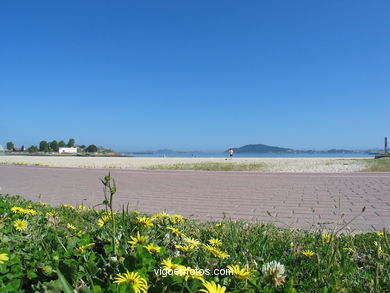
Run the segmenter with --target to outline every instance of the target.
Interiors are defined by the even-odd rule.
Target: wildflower
[[[91,244],[87,244],[79,247],[74,250],[79,253],[84,253],[87,248],[94,246],[94,243],[89,243]]]
[[[179,270],[186,270],[186,267],[182,265],[175,264],[173,263],[171,258],[166,258],[168,259],[163,260],[161,264],[162,265],[164,269],[169,270],[174,270],[172,271]]]
[[[106,215],[102,216],[98,221],[98,226],[100,227],[104,227],[106,223],[110,220],[110,217]]]
[[[216,257],[219,258],[224,259],[229,257],[229,255],[221,251],[214,247],[209,245],[205,245],[204,248],[211,253]]]
[[[215,247],[216,246],[220,246],[222,245],[222,241],[218,239],[214,238],[211,239],[207,241],[211,244],[211,245]]]
[[[226,267],[231,271],[235,278],[236,278],[240,280],[247,280],[253,276],[251,270],[243,268],[241,268],[237,265],[230,265]]]
[[[72,230],[76,230],[76,227],[75,226],[71,224],[67,224],[67,229]]]
[[[14,228],[19,231],[23,231],[26,230],[28,223],[24,220],[16,220],[14,223]]]
[[[130,284],[135,293],[146,293],[148,289],[148,285],[146,280],[139,275],[139,273],[135,272],[131,272],[126,271],[126,273],[122,274],[117,274],[115,278],[114,284],[119,284],[126,283]]]
[[[326,243],[330,243],[333,239],[333,237],[331,235],[327,234],[322,234],[322,237]]]
[[[185,235],[176,228],[171,227],[167,227],[167,229],[171,231],[173,235],[178,236],[183,236]]]
[[[24,209],[20,212],[27,215],[36,215],[37,213],[38,212],[32,209]]]
[[[136,220],[143,228],[147,228],[153,226],[153,224],[151,220],[152,219],[150,219],[146,217],[137,217]]]
[[[43,202],[39,204],[42,206],[47,206],[47,203]]]
[[[192,245],[185,245],[187,246],[180,245],[176,245],[175,248],[183,252],[188,252],[186,253],[193,252],[195,249],[196,251],[196,247]]]
[[[343,249],[348,252],[353,252],[354,251],[353,248],[348,247]]]
[[[48,217],[54,217],[58,216],[58,213],[56,212],[47,212],[46,215]]]
[[[201,272],[197,269],[192,269],[191,267],[187,267],[186,270],[185,280],[187,281],[189,279],[197,279],[203,282],[205,281]]]
[[[11,211],[14,213],[21,213],[24,209],[20,207],[15,206],[11,208]]]
[[[4,262],[9,260],[9,258],[7,254],[5,253],[1,253],[0,256],[0,264],[3,264]]]
[[[378,232],[377,235],[378,236],[382,238],[384,237],[384,232]]]
[[[182,222],[183,220],[183,216],[179,215],[174,215],[171,220],[172,224],[177,224]]]
[[[225,293],[226,289],[226,287],[220,285],[215,283],[214,281],[210,281],[210,282],[205,281],[204,283],[203,281],[203,286],[206,288],[204,289],[199,290],[199,292],[210,293]]]
[[[82,205],[80,205],[79,204],[78,209],[82,210],[86,210],[88,208]]]
[[[310,250],[306,250],[302,252],[302,254],[308,257],[311,257],[315,255],[315,252],[314,252]]]
[[[265,280],[268,284],[276,288],[283,284],[285,277],[284,275],[285,269],[284,265],[279,263],[280,262],[272,261],[267,263],[262,266],[262,273],[264,274]]]
[[[194,238],[189,237],[185,237],[184,240],[186,243],[195,247],[196,247],[200,245],[200,241]]]
[[[135,214],[139,214],[140,212],[136,210],[134,210],[133,213]]]
[[[161,248],[157,246],[152,245],[154,244],[150,244],[143,247],[148,250],[148,252],[152,254],[156,254],[160,252]]]
[[[72,209],[74,210],[75,208],[71,205],[64,204],[63,206],[62,204],[62,207]]]
[[[218,223],[214,225],[216,226],[214,227],[222,227],[222,223]]]
[[[141,245],[146,244],[147,240],[147,237],[141,236],[138,231],[136,237],[132,237],[131,235],[131,240],[133,241],[129,241],[127,242],[133,246],[137,246],[135,245],[139,244]]]

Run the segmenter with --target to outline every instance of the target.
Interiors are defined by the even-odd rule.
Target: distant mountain
[[[238,148],[234,148],[232,149],[236,152],[234,153],[252,153],[250,154],[259,153],[291,153],[295,151],[291,149],[272,146],[261,144],[249,144],[251,145],[246,145]]]
[[[266,145],[262,144],[251,144],[247,145],[237,148],[233,148],[235,153],[248,154],[264,154],[268,153],[279,154],[291,153],[302,154],[308,154],[325,153],[331,154],[354,153],[364,153],[369,151],[363,151],[339,149],[323,150],[324,151],[312,150],[296,150],[292,149]],[[226,153],[229,151],[227,150],[224,152]]]

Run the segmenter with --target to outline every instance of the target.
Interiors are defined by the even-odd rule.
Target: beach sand
[[[367,164],[364,158],[235,158],[231,161],[224,158],[172,158],[128,157],[97,157],[45,156],[24,156],[4,155],[0,157],[0,164],[29,165],[43,166],[62,167],[96,168],[133,169],[158,168],[162,166],[170,166],[180,164],[213,163],[232,164],[232,163],[241,164],[262,164],[265,166],[260,171],[267,172],[328,172],[332,173],[343,172],[357,172],[366,168]]]

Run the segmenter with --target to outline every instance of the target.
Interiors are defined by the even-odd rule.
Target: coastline
[[[235,164],[248,165],[252,164],[261,165],[261,169],[255,171],[264,172],[289,172],[320,173],[324,172],[331,173],[359,172],[367,168],[367,158],[356,157],[348,158],[339,157],[331,158],[318,157],[302,158],[234,158],[232,161],[225,158],[206,158],[144,157],[95,157],[73,156],[22,156],[4,155],[0,157],[0,164],[13,165],[41,166],[54,167],[92,168],[107,169],[127,169],[131,170],[148,169],[164,169],[177,167],[194,164],[215,164],[224,165]]]

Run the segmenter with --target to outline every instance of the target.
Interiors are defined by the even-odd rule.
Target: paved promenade
[[[299,228],[309,228],[321,224],[329,229],[338,223],[339,227],[356,217],[344,230],[350,230],[355,232],[376,231],[386,228],[390,230],[390,173],[274,173],[236,172],[170,171],[111,170],[111,174],[117,180],[118,190],[115,200],[117,209],[123,204],[143,212],[154,213],[164,211],[181,214],[187,217],[209,220],[219,220],[225,218],[267,222],[282,226],[286,225]],[[84,199],[84,204],[91,207],[103,201],[102,186],[99,179],[109,172],[103,169],[90,169],[24,166],[0,165],[0,194],[18,194],[28,199],[37,200],[40,193],[43,201],[53,205],[68,204],[79,205]],[[363,207],[366,207],[365,213],[359,215]],[[271,213],[272,217],[268,215],[267,210]]]

